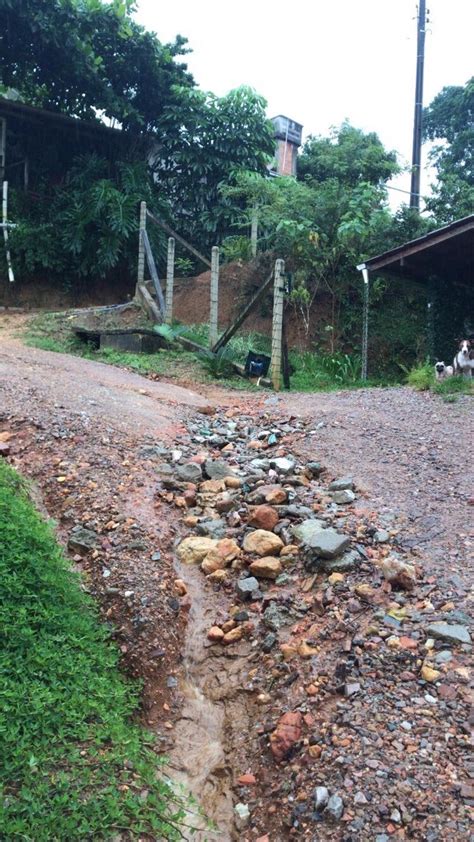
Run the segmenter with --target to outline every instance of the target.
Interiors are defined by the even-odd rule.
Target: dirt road
[[[209,798],[226,796],[225,822],[232,821],[232,803],[245,801],[251,807],[253,831],[224,832],[223,839],[261,839],[279,842],[302,832],[303,838],[387,842],[388,838],[428,840],[469,839],[468,808],[473,796],[459,758],[464,751],[465,662],[455,660],[439,698],[450,734],[445,737],[433,712],[435,687],[419,686],[418,673],[423,656],[421,624],[430,598],[464,624],[469,601],[468,565],[473,563],[471,536],[473,482],[471,448],[473,430],[472,399],[462,396],[455,405],[404,388],[311,395],[232,394],[215,389],[195,391],[148,379],[107,365],[24,347],[13,335],[11,325],[0,322],[0,431],[7,432],[12,463],[34,480],[66,546],[79,527],[94,535],[94,551],[71,551],[71,557],[100,604],[103,617],[112,624],[127,670],[144,680],[144,720],[156,730],[161,750],[176,752],[173,730],[179,735],[183,699],[176,690],[184,669],[189,670],[189,649],[203,657],[189,672],[197,683],[187,709],[197,701],[201,717],[207,708],[199,686],[201,672],[222,682],[217,703],[226,705],[226,667],[218,655],[210,671],[207,651],[193,645],[185,624],[190,608],[200,635],[223,609],[221,592],[209,586],[200,593],[199,575],[186,596],[178,598],[172,548],[181,532],[179,504],[159,486],[159,463],[172,463],[202,447],[199,432],[209,403],[217,408],[216,434],[227,417],[259,418],[264,412],[289,424],[288,445],[302,461],[321,460],[333,476],[352,475],[359,494],[354,519],[376,509],[383,523],[396,526],[399,546],[425,569],[423,591],[413,597],[406,625],[419,662],[414,673],[402,668],[403,652],[383,648],[390,629],[364,643],[354,644],[363,688],[349,714],[343,712],[345,702],[332,695],[324,705],[316,698],[309,709],[304,688],[310,661],[303,661],[298,680],[271,691],[270,709],[258,707],[246,685],[247,664],[231,646],[227,651],[227,671],[234,675],[236,694],[230,696],[226,755],[219,760],[222,779],[207,780]],[[325,717],[322,761],[317,765],[305,748],[288,764],[276,765],[262,742],[287,704]],[[347,640],[341,624],[358,616],[350,573],[341,600],[326,605],[330,632],[321,646],[330,662],[332,640]],[[313,787],[322,784],[342,790],[347,808],[340,824],[307,818]],[[278,686],[279,664],[245,641],[253,666],[269,663],[270,688]],[[238,773],[257,772],[258,788],[237,787]],[[306,419],[305,436],[291,434],[292,414]],[[423,725],[409,702],[416,693]],[[399,715],[404,717],[400,732],[391,733]],[[344,728],[352,729],[347,750]],[[443,761],[450,738],[450,762]]]

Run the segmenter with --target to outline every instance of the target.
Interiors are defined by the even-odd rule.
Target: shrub
[[[418,391],[425,391],[430,389],[433,385],[435,381],[435,377],[433,367],[429,362],[424,362],[426,363],[419,364],[409,371],[407,379],[408,384]]]

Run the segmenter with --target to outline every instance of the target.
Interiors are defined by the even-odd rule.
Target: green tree
[[[146,31],[132,19],[134,4],[128,0],[114,0],[108,4],[101,0],[0,0],[0,82],[4,88],[13,88],[30,104],[91,120],[96,119],[102,114],[119,122],[124,128],[145,131],[156,129],[165,110],[180,103],[185,89],[192,87],[194,83],[184,64],[177,63],[175,59],[185,53],[186,40],[179,35],[173,44],[162,44],[155,34]]]
[[[365,133],[345,122],[338,128],[333,129],[329,137],[312,136],[308,138],[298,159],[297,168],[298,179],[314,184],[324,182],[330,179],[336,179],[339,183],[348,187],[354,187],[362,181],[373,184],[386,181],[399,171],[396,153],[386,151],[376,133]]]
[[[437,173],[437,181],[432,186],[433,194],[426,204],[438,222],[449,222],[472,213],[474,206],[474,76],[463,86],[450,86],[443,88],[424,112],[424,138],[436,143],[428,156]]]

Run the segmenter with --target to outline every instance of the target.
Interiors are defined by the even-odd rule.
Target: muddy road
[[[68,553],[113,629],[127,671],[144,680],[143,719],[157,734],[158,748],[170,757],[169,775],[194,794],[220,831],[201,830],[196,839],[279,841],[292,838],[354,840],[420,839],[434,841],[469,838],[469,807],[473,804],[465,739],[468,645],[436,644],[438,683],[418,677],[427,657],[425,628],[432,620],[468,625],[474,482],[469,447],[473,431],[472,399],[463,396],[454,406],[404,388],[309,396],[239,395],[212,389],[196,391],[164,382],[154,382],[112,366],[23,347],[5,321],[0,332],[0,430],[9,435],[10,461],[35,482],[66,546],[81,528],[96,536],[93,549],[72,544]],[[234,577],[223,583],[205,578],[197,566],[178,563],[176,549],[184,535],[195,534],[198,525],[186,520],[190,511],[168,475],[159,474],[163,463],[175,468],[195,458],[223,455],[244,476],[252,460],[267,457],[265,431],[278,429],[278,452],[304,466],[318,459],[327,469],[325,481],[272,477],[298,500],[349,533],[366,554],[359,571],[350,569],[328,584],[326,574],[311,583],[302,568],[291,568],[280,586],[263,580],[263,600],[241,605],[248,618],[234,622]],[[419,583],[413,592],[390,593],[376,567],[385,552],[373,542],[375,529],[386,530],[399,557],[418,568]],[[301,712],[301,733],[285,760],[272,755],[270,736],[286,712]],[[355,483],[356,501],[338,509],[327,495],[328,480],[349,475]],[[235,629],[242,622],[243,636],[230,646],[212,645],[207,637],[210,627]],[[341,800],[343,811],[316,808],[314,790],[318,786]],[[245,497],[236,491],[241,523],[233,525],[231,533],[240,543],[249,511]],[[341,695],[332,678],[346,653],[343,684],[360,689]],[[292,622],[265,626],[262,615],[273,605]],[[374,582],[378,590],[374,605],[357,596],[361,583],[370,590]],[[232,445],[225,454],[214,435]],[[268,634],[278,638],[269,650]],[[283,659],[275,650],[287,646]]]

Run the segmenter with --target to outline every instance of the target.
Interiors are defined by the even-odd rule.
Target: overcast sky
[[[408,164],[411,158],[416,52],[416,0],[299,0],[243,0],[231,3],[220,0],[138,0],[137,19],[149,29],[156,31],[161,41],[171,41],[178,33],[188,38],[192,53],[185,59],[199,87],[221,95],[243,84],[252,86],[268,100],[268,116],[283,114],[303,124],[305,134],[327,134],[331,126],[338,125],[345,119],[366,131],[377,131],[385,146],[398,152],[402,163]],[[474,29],[474,3],[470,0],[426,0],[430,10],[426,44],[424,101],[426,105],[445,85],[463,85],[474,72],[472,37]],[[410,176],[406,174],[395,181],[394,185],[409,190]],[[409,197],[391,192],[392,203]],[[427,189],[430,176],[424,173],[421,192]]]

